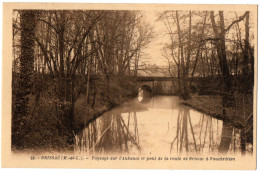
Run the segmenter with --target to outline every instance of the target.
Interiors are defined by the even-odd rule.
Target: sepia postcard
[[[256,103],[257,79],[257,5],[230,5],[124,4],[66,3],[3,3],[3,35],[2,128],[1,166],[7,168],[81,168],[148,169],[205,169],[250,170],[256,169]]]

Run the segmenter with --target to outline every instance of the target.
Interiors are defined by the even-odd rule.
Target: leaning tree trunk
[[[33,81],[32,83],[33,78],[34,62],[34,41],[35,37],[36,19],[36,10],[25,10],[21,12],[21,48],[20,65],[19,84],[19,88],[17,89],[16,96],[12,118],[12,146],[21,149],[25,147],[27,139],[25,139],[27,135],[29,126],[27,122],[28,122],[29,107],[28,108],[29,97],[31,93],[32,89]]]

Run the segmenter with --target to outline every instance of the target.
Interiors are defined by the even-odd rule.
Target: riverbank
[[[46,90],[53,85],[51,85],[41,92],[40,97],[36,97],[36,94],[29,95],[28,111],[28,115],[21,120],[23,123],[22,125],[12,120],[12,124],[15,130],[12,134],[12,140],[15,136],[20,139],[12,142],[12,151],[28,151],[32,152],[51,151],[72,151],[74,146],[73,143],[74,138],[73,137],[79,131],[83,129],[85,124],[87,124],[101,115],[105,112],[127,101],[137,94],[138,89],[135,88],[136,86],[134,82],[130,80],[123,83],[118,80],[113,80],[110,86],[111,92],[107,93],[107,89],[102,80],[91,82],[87,98],[86,89],[82,86],[80,94],[78,95],[73,108],[73,115],[69,114],[70,110],[70,102],[62,102],[57,98],[56,93],[51,90]],[[13,103],[12,108],[12,115],[16,109],[15,105]],[[12,100],[16,100],[15,92],[13,92]],[[73,116],[73,123],[70,122],[69,116]],[[23,126],[23,128],[19,127]]]
[[[88,105],[86,105],[86,98],[84,97],[79,98],[75,106],[74,125],[74,129],[76,133],[84,128],[84,126],[94,120],[100,116],[104,113],[116,107],[117,106],[129,101],[129,100],[133,98],[135,96],[127,96],[119,98],[114,98],[114,103],[113,105],[103,104],[98,104],[98,102],[94,108],[93,108]]]
[[[250,98],[246,99],[247,100],[249,100],[249,102],[245,101],[246,100],[243,98],[238,97],[240,96],[235,96],[234,106],[231,107],[226,109],[226,115],[223,115],[222,101],[222,97],[217,95],[192,95],[192,97],[191,98],[187,100],[183,100],[182,103],[183,104],[193,108],[198,111],[206,114],[218,119],[228,121],[231,125],[240,129],[246,126],[246,122],[252,115],[253,108],[253,104],[252,100],[250,103]]]

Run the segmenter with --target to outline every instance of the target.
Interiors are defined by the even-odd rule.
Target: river
[[[175,96],[156,96],[144,103],[140,103],[137,98],[121,105],[105,113],[90,123],[81,131],[77,135],[75,148],[76,152],[88,154],[112,154],[147,155],[167,155],[172,154],[176,155],[185,154],[217,154],[217,153],[233,155],[242,154],[240,131],[242,130],[234,128],[227,123],[197,111],[187,106],[180,104],[179,98]],[[253,149],[251,144],[246,144],[242,152],[251,155]]]

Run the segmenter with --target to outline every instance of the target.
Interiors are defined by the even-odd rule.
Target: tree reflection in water
[[[239,152],[243,154],[245,153],[246,147],[248,145],[250,151],[250,145],[245,142],[243,135],[244,135],[243,130],[236,129],[229,124],[228,122],[215,119],[210,116],[204,114],[201,116],[198,124],[193,125],[192,120],[190,113],[190,108],[181,105],[178,112],[175,137],[171,143],[170,149],[170,153],[184,153],[182,152],[191,153],[223,153],[221,154],[231,153],[235,154],[235,153]],[[238,137],[241,140],[237,140]]]
[[[130,147],[132,151],[134,146],[140,153],[141,149],[139,145],[139,138],[137,122],[136,112],[128,112],[128,116],[127,120],[124,120],[121,115],[121,114],[116,111],[111,111],[106,113],[101,117],[88,124],[76,137],[76,145],[75,149],[83,153],[95,153],[99,154],[116,153],[128,153]]]
[[[153,98],[151,102],[147,103],[132,102],[124,104],[104,114],[100,117],[88,124],[82,131],[77,134],[75,149],[81,153],[110,154],[147,154],[159,152],[160,153],[169,153],[169,148],[171,154],[215,154],[219,153],[224,154],[231,154],[252,153],[252,145],[247,143],[243,137],[243,130],[234,128],[225,121],[215,119],[210,116],[198,112],[190,108],[179,103],[177,97],[165,96]]]
[[[218,150],[221,153],[227,153],[230,147],[231,142],[233,133],[233,127],[229,125],[226,121],[223,121],[223,124],[222,131],[220,144]]]

